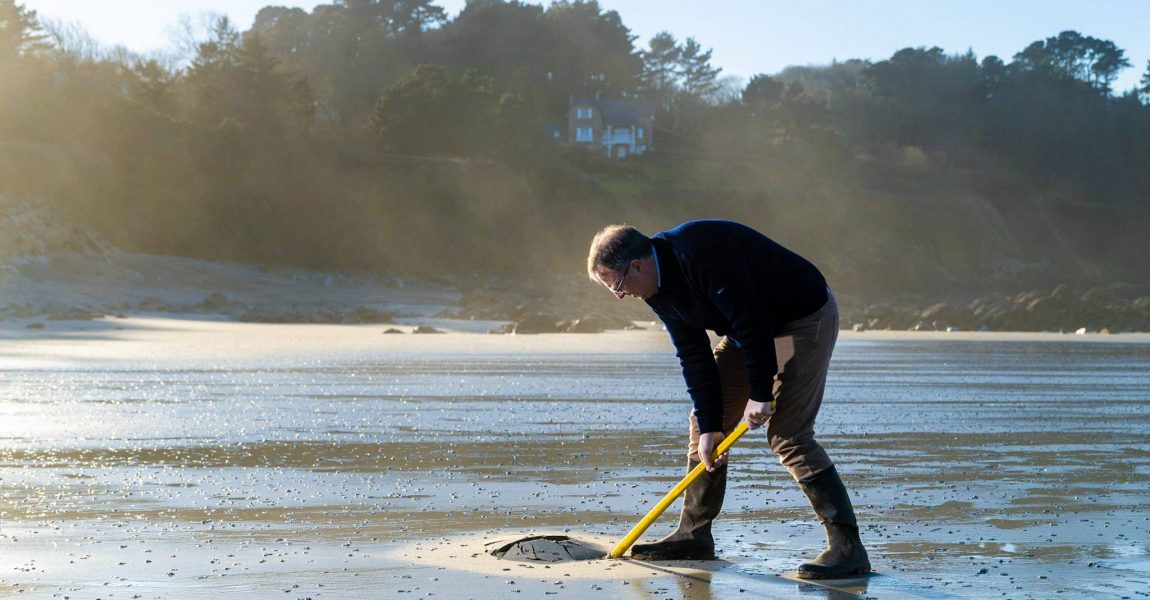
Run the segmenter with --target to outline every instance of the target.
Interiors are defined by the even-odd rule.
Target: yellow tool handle
[[[707,467],[701,462],[690,472],[671,490],[660,501],[614,548],[609,554],[609,558],[620,558],[649,527],[689,486]],[[744,420],[723,440],[713,453],[713,457],[718,457],[727,451],[749,428]]]

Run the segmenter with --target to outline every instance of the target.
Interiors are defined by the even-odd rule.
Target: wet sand
[[[158,318],[49,323],[44,330],[27,330],[15,322],[0,326],[0,598],[394,598],[398,597],[817,598],[1150,597],[1150,336],[843,333],[836,353],[818,433],[851,488],[877,575],[829,588],[780,577],[821,548],[823,538],[799,489],[769,454],[760,433],[735,448],[727,502],[715,530],[722,561],[649,565],[627,560],[528,565],[496,559],[482,551],[485,542],[531,532],[562,533],[610,547],[682,476],[687,401],[665,333],[655,331],[526,336],[486,335],[487,323],[456,323],[461,330],[441,335],[383,335],[381,326],[259,325]],[[676,505],[644,537],[654,539],[671,529]]]

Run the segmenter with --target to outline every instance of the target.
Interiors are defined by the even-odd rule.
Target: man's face
[[[653,295],[658,291],[657,276],[653,271],[653,261],[645,261],[636,259],[623,269],[619,271],[614,271],[602,266],[596,268],[595,272],[600,281],[619,299],[629,296],[645,300]]]

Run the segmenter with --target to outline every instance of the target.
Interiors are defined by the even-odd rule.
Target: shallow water
[[[191,597],[241,593],[253,597],[392,597],[398,592],[446,597],[503,597],[509,586],[582,598],[590,588],[531,578],[507,585],[503,573],[470,574],[424,560],[418,549],[448,548],[456,537],[548,530],[620,538],[683,473],[688,402],[666,340],[654,331],[593,336],[489,336],[458,333],[408,347],[388,339],[348,351],[309,351],[308,329],[297,328],[289,351],[259,355],[224,346],[218,354],[168,360],[147,350],[156,339],[92,335],[4,343],[0,409],[0,597]],[[818,433],[850,487],[878,576],[853,593],[786,586],[794,597],[987,597],[1150,597],[1150,345],[1143,343],[902,340],[847,336],[836,351]],[[605,574],[595,593],[604,597],[732,597],[818,551],[823,540],[799,489],[768,452],[762,434],[751,434],[735,448],[726,508],[715,532],[725,563],[707,579],[644,579]],[[212,343],[260,330],[223,327]],[[673,526],[668,514],[645,537],[657,537]]]

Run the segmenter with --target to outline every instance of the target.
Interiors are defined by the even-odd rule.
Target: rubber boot
[[[714,560],[715,548],[711,530],[712,521],[719,514],[725,493],[727,469],[725,465],[712,472],[704,471],[686,490],[679,523],[676,530],[662,540],[654,543],[633,545],[632,558],[642,560]],[[690,460],[688,472],[698,465],[698,461]]]
[[[804,579],[836,579],[869,573],[871,569],[867,553],[861,541],[855,515],[847,491],[833,466],[800,483],[801,487],[826,530],[828,545],[814,560],[800,564],[797,570],[798,577]]]

